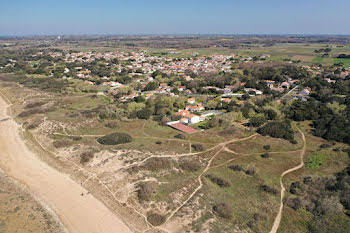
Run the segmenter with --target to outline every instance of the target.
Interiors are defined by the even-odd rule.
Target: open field
[[[279,177],[282,172],[297,165],[299,160],[298,152],[302,144],[300,135],[296,134],[297,144],[294,145],[284,140],[265,137],[240,129],[232,136],[219,137],[214,129],[191,135],[185,139],[175,139],[177,132],[167,127],[158,125],[151,121],[140,120],[130,121],[119,121],[117,129],[112,129],[104,126],[108,121],[100,122],[93,119],[76,116],[74,113],[93,108],[105,102],[104,98],[92,98],[87,94],[58,98],[52,95],[24,88],[19,89],[16,84],[2,86],[1,90],[13,103],[11,110],[14,117],[25,110],[24,106],[29,102],[40,100],[54,101],[56,107],[47,113],[17,119],[20,123],[27,125],[39,116],[42,120],[40,125],[36,128],[28,130],[27,138],[53,154],[42,155],[44,159],[58,168],[67,172],[93,195],[97,197],[110,207],[116,206],[115,211],[123,216],[123,220],[132,225],[131,229],[143,229],[180,232],[184,229],[194,228],[201,232],[211,228],[212,233],[233,230],[248,231],[248,226],[261,232],[269,231],[279,207]],[[116,131],[129,133],[133,138],[133,142],[116,146],[104,146],[97,143],[95,138]],[[222,201],[233,208],[230,222],[213,214],[212,207]],[[139,184],[152,184],[153,192],[147,201],[140,201],[137,192]],[[150,210],[165,217],[164,223],[158,228],[148,216]],[[85,151],[94,151],[95,157],[87,163],[81,164],[79,154]],[[192,143],[201,143],[205,145],[205,151],[197,152],[190,149]],[[62,148],[53,147],[52,142],[64,139],[70,142]],[[262,158],[261,154],[266,152],[262,147],[268,143],[270,147],[271,158]],[[268,185],[277,191],[274,195],[261,190],[260,185]],[[68,163],[77,164],[83,167],[81,171],[61,166]],[[221,187],[213,181],[211,177],[228,182],[229,187]],[[233,165],[242,165],[242,171],[235,171],[229,168]],[[182,218],[183,228],[177,228],[176,224]],[[69,139],[74,136],[82,138],[76,141]],[[138,219],[139,224],[133,225],[134,219]],[[250,204],[248,209],[246,205],[247,199]],[[189,167],[183,165],[195,163]],[[260,216],[256,221],[256,213]],[[57,159],[62,165],[57,164]],[[107,193],[102,190],[107,189]]]

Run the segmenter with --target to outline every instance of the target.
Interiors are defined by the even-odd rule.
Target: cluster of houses
[[[59,52],[50,52],[49,55],[53,57],[64,56],[64,60],[67,62],[76,62],[89,63],[102,58],[106,60],[106,65],[110,65],[109,62],[114,59],[116,59],[120,62],[112,64],[117,72],[122,72],[123,69],[127,69],[136,75],[139,74],[150,74],[158,70],[168,74],[177,73],[184,73],[187,69],[195,73],[204,72],[213,72],[220,71],[231,72],[231,65],[233,61],[234,55],[215,55],[208,57],[198,57],[197,55],[189,58],[180,58],[178,59],[168,58],[161,56],[152,56],[147,54],[147,51],[141,52],[127,52],[115,51],[113,52],[97,53],[87,52],[68,53],[64,55]],[[88,74],[82,73],[81,77],[87,77]]]

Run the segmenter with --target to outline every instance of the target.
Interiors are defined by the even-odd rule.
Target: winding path
[[[301,133],[303,141],[303,147],[300,153],[300,157],[301,163],[297,166],[287,170],[283,172],[281,176],[280,177],[281,192],[280,205],[279,211],[275,219],[271,230],[270,233],[276,233],[280,225],[281,220],[283,211],[283,200],[285,193],[286,190],[283,183],[283,177],[288,174],[301,168],[305,165],[304,164],[303,160],[306,148],[306,141],[304,133],[298,128],[298,131]]]
[[[90,233],[131,232],[127,225],[107,208],[105,205],[93,196],[83,187],[75,182],[67,175],[61,173],[40,160],[25,144],[19,133],[21,128],[7,113],[8,104],[4,100],[0,98],[0,121],[0,138],[0,166],[6,174],[25,184],[32,193],[36,197],[54,211],[69,232],[80,233]],[[84,192],[84,196],[80,195]]]

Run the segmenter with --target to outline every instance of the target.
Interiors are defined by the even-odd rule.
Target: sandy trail
[[[69,232],[84,233],[107,233],[116,232],[120,233],[127,232],[131,232],[129,228],[101,202],[90,194],[87,194],[88,191],[79,184],[75,183],[69,176],[61,173],[51,167],[42,161],[32,152],[27,147],[19,134],[20,126],[9,117],[6,111],[8,106],[4,100],[0,98],[0,166],[6,174],[14,178],[27,186],[30,191],[40,200],[54,211]],[[85,195],[81,196],[82,192]]]
[[[301,163],[297,166],[287,170],[283,172],[280,178],[281,191],[280,206],[279,211],[275,219],[271,230],[270,233],[276,233],[280,225],[281,220],[283,211],[283,200],[285,193],[286,190],[283,183],[283,177],[288,174],[301,168],[304,166],[303,158],[305,153],[306,147],[306,141],[304,133],[298,128],[298,129],[302,136],[303,142],[303,147],[300,153],[300,157]]]

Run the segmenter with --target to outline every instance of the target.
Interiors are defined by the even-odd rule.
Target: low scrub
[[[119,144],[128,143],[132,141],[132,137],[126,133],[114,133],[98,138],[97,140],[100,144],[107,145],[117,145]]]
[[[36,101],[38,102],[33,102],[29,103],[24,107],[26,108],[32,108],[39,107],[45,104],[45,102],[41,101]]]
[[[219,216],[226,219],[231,219],[233,214],[232,212],[232,208],[228,205],[230,204],[224,203],[220,203],[214,206],[213,207],[213,212]]]
[[[198,144],[200,143],[196,144],[192,144],[192,148],[196,151],[204,151],[205,149],[204,145],[202,144]]]
[[[236,165],[232,165],[228,167],[230,169],[234,171],[243,171],[244,170],[242,166],[238,164],[234,164]]]
[[[90,151],[88,152],[84,152],[80,154],[80,163],[84,164],[87,163],[92,159],[93,159],[94,155],[94,153]]]
[[[229,136],[233,135],[237,132],[237,128],[233,126],[230,126],[226,128],[218,132],[220,133],[217,133],[221,136]]]
[[[182,134],[178,134],[174,136],[175,138],[182,139],[186,139],[186,135]]]
[[[164,223],[166,219],[166,217],[165,216],[158,213],[152,212],[148,212],[147,214],[147,218],[148,222],[149,222],[154,226],[158,226]]]
[[[263,191],[274,194],[276,195],[278,192],[278,190],[268,185],[260,185],[260,189]]]
[[[186,171],[194,172],[200,169],[201,168],[201,164],[198,160],[192,159],[184,159],[180,161],[179,160],[179,164],[180,168]]]
[[[105,127],[114,129],[120,126],[120,123],[116,121],[112,122],[110,122],[105,124]]]
[[[141,166],[141,168],[152,171],[156,171],[160,170],[169,169],[171,168],[171,163],[169,159],[167,158],[152,158],[148,160],[147,160],[144,165]]]
[[[150,201],[151,198],[155,191],[156,187],[156,183],[152,182],[142,182],[144,183],[140,183],[137,187],[137,194],[139,201]]]
[[[263,158],[269,158],[270,156],[270,154],[269,153],[265,153],[260,156]]]
[[[215,183],[220,187],[229,187],[232,185],[229,182],[219,177],[214,176],[214,175],[209,174],[204,176],[206,177],[211,180],[211,181]]]
[[[57,140],[53,142],[53,146],[56,148],[61,148],[69,146],[71,143],[71,141],[66,139],[59,139],[61,140]]]

